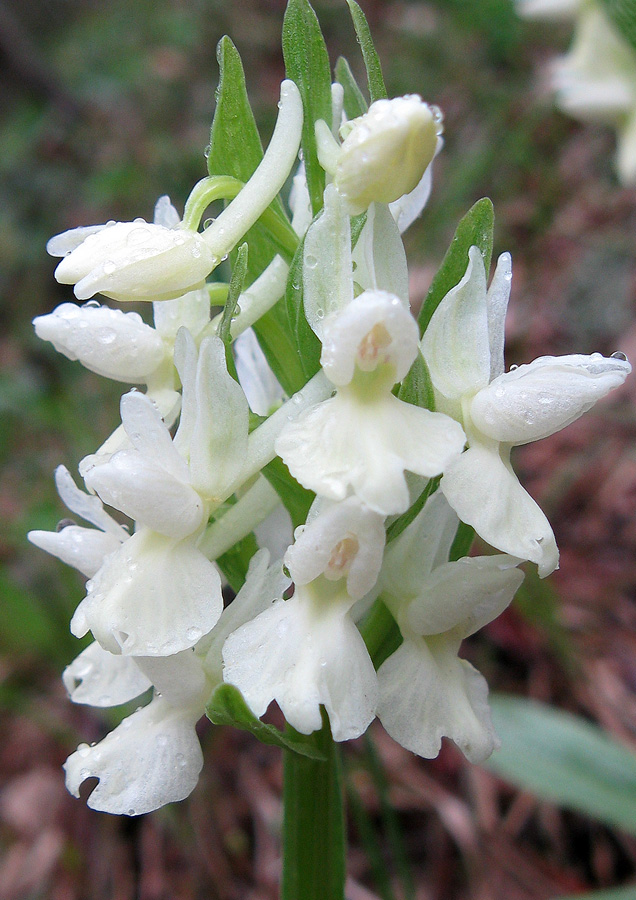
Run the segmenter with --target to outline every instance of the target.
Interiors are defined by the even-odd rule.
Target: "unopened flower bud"
[[[372,202],[390,203],[414,189],[419,182],[434,156],[437,144],[437,130],[436,119],[431,108],[415,94],[389,100],[378,100],[371,105],[367,113],[347,124],[348,132],[343,142],[334,180],[339,192],[347,200],[352,216],[364,212]]]
[[[37,336],[51,342],[56,350],[72,360],[78,360],[87,368],[102,376],[130,383],[144,382],[158,367],[167,354],[162,339],[156,330],[144,323],[137,313],[128,313],[103,306],[87,305],[80,307],[72,303],[63,303],[50,314],[36,317],[34,325]]]
[[[155,301],[175,298],[199,287],[218,262],[213,252],[201,235],[188,229],[170,228],[138,219],[133,222],[119,222],[102,226],[86,235],[86,229],[75,229],[56,236],[49,241],[47,248],[51,255],[64,257],[55,270],[56,281],[66,284],[75,284],[75,294],[80,300],[88,299],[98,292],[119,301]]]

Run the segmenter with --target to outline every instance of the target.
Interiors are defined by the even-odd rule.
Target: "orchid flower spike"
[[[497,549],[537,564],[541,578],[551,573],[558,565],[558,552],[553,532],[543,512],[520,484],[510,465],[510,448],[549,436],[577,419],[610,391],[622,384],[632,368],[621,353],[607,359],[599,354],[540,358],[504,373],[504,323],[512,276],[510,254],[501,255],[489,290],[482,256],[477,247],[471,247],[465,276],[440,302],[420,343],[435,391],[436,407],[463,423],[469,448],[446,467],[440,488],[463,522],[472,525],[480,536]]]

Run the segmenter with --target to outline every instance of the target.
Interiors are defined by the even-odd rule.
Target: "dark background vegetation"
[[[79,225],[151,215],[156,197],[167,192],[180,209],[194,181],[203,176],[217,74],[214,45],[227,32],[242,52],[253,105],[266,140],[271,130],[283,68],[279,45],[283,0],[3,0],[0,10],[0,409],[0,544],[2,608],[0,646],[0,900],[157,900],[203,898],[265,900],[276,896],[281,776],[279,753],[228,729],[201,728],[207,763],[199,786],[189,801],[134,820],[94,813],[65,793],[60,765],[80,740],[97,740],[113,725],[108,715],[68,704],[58,674],[81,648],[68,632],[68,619],[83,593],[80,576],[25,543],[30,528],[52,528],[63,513],[51,476],[60,461],[72,469],[109,434],[117,420],[118,386],[92,375],[36,340],[30,321],[72,295],[54,282],[44,243],[51,234]],[[569,28],[520,22],[509,0],[363,1],[383,62],[390,95],[417,91],[445,112],[446,145],[437,165],[433,196],[423,218],[406,237],[413,270],[413,301],[423,296],[461,215],[481,196],[491,196],[496,212],[495,251],[512,250],[515,269],[508,338],[508,365],[551,353],[623,350],[635,358],[636,191],[619,187],[613,169],[613,135],[605,128],[578,125],[554,110],[540,75],[542,64],[568,46]],[[464,648],[495,689],[530,696],[586,716],[635,749],[636,485],[634,386],[627,387],[563,433],[517,452],[516,467],[553,522],[562,553],[562,569],[545,584],[530,576],[513,608]],[[540,899],[633,882],[636,857],[635,839],[507,786],[485,770],[468,766],[451,746],[435,762],[420,761],[388,740],[379,727],[347,749],[352,833],[348,898]],[[315,2],[334,61],[342,52],[361,73],[359,54],[344,2]]]

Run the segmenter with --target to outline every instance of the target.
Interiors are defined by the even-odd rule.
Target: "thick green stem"
[[[346,873],[346,845],[340,752],[331,735],[328,718],[323,710],[323,728],[311,736],[314,746],[325,757],[324,761],[314,760],[290,751],[285,751],[284,777],[283,870],[281,900],[344,900],[344,888]]]

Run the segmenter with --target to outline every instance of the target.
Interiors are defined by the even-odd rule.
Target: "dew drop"
[[[614,359],[622,361],[627,361],[627,357],[626,354],[621,351],[616,351],[611,354],[611,358]]]
[[[315,269],[318,263],[317,257],[311,254],[305,255],[305,265],[310,269]]]
[[[207,160],[209,158],[211,150],[211,146],[209,143],[204,149],[204,156]]]
[[[81,305],[83,309],[100,309],[101,305],[98,300],[92,299]]]
[[[110,260],[106,260],[103,264],[102,268],[105,275],[110,275],[114,273],[117,267],[114,261]]]
[[[204,230],[210,227],[213,223],[215,221],[214,218],[208,218],[204,221],[203,226]]]
[[[510,366],[510,371],[513,371],[519,368],[520,367],[516,364],[514,364]]]

